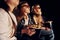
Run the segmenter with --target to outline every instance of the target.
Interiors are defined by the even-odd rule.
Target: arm
[[[8,33],[8,19],[6,14],[1,12],[0,13],[0,40],[9,40],[7,33]]]

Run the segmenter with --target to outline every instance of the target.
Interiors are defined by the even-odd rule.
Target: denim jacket
[[[17,31],[20,32],[22,28],[24,28],[25,21],[23,17],[18,24],[18,26]],[[31,19],[30,15],[28,15],[29,20],[28,21],[28,25],[34,24],[33,23]]]

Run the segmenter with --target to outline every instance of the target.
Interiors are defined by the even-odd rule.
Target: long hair
[[[0,0],[0,8],[2,8],[7,11],[9,10],[9,7],[5,1],[6,0]]]
[[[35,7],[38,5],[40,6],[40,4],[34,4],[32,7],[32,12],[31,10],[32,14],[30,15],[34,16],[34,15],[38,17],[37,21],[38,20],[39,20],[38,23],[40,22],[44,23],[44,21],[42,15],[36,14],[35,15],[34,8]]]
[[[20,4],[19,4],[17,9],[18,13],[17,15],[18,19],[16,19],[20,21],[23,17],[23,14],[21,9],[24,5],[25,3],[29,3],[25,1],[21,1]]]

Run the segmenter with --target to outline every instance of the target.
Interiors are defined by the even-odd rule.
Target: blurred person
[[[28,3],[29,2],[24,1],[22,2],[18,5],[19,13],[17,17],[18,22],[17,35],[18,40],[31,40],[30,37],[30,36],[34,34],[36,32],[32,32],[30,35],[30,32],[29,25],[32,24],[31,19],[29,15],[30,11],[30,7]]]
[[[0,40],[17,40],[15,36],[14,37],[15,33],[17,24],[16,18],[14,14],[12,12],[15,7],[17,7],[18,3],[19,5],[19,0],[0,0]]]
[[[33,24],[35,24],[35,27],[31,27],[34,28],[36,32],[32,37],[33,40],[54,40],[54,34],[52,28],[51,28],[47,26],[45,28],[45,25],[44,25],[46,22],[45,18],[42,16],[41,8],[39,4],[36,4],[32,6],[32,8],[31,12],[32,10],[31,17]],[[37,28],[36,26],[37,24]]]

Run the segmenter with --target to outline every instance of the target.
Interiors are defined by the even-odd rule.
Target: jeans
[[[40,39],[41,40],[54,40],[54,34],[52,29],[49,31],[45,30],[41,30],[39,35]]]
[[[54,40],[54,35],[53,30],[47,31],[48,30],[44,30],[40,29],[42,30],[36,30],[36,33],[34,35],[30,36],[29,36],[26,34],[25,34],[21,36],[20,34],[18,35],[16,36],[18,36],[18,40]],[[19,35],[20,35],[20,36],[19,37]]]

